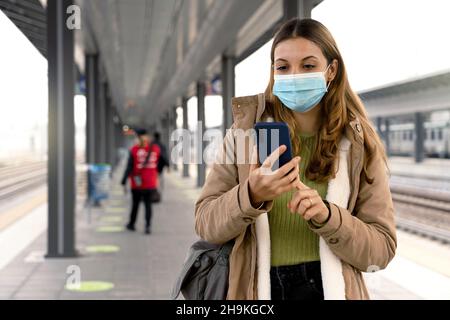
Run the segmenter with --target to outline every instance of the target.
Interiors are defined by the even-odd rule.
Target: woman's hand
[[[259,207],[263,202],[275,199],[279,195],[292,189],[299,187],[301,183],[299,177],[299,165],[300,157],[296,157],[278,169],[272,171],[272,166],[280,156],[287,149],[285,145],[282,145],[269,155],[260,168],[258,165],[257,156],[258,158],[256,146],[253,150],[249,176],[249,190],[251,203],[255,207]]]
[[[297,191],[293,196],[291,200],[288,204],[288,208],[293,212],[302,215],[305,220],[309,220],[311,219],[318,224],[322,224],[327,221],[330,213],[328,208],[323,201],[321,197],[315,189],[309,188],[300,182],[300,186]]]

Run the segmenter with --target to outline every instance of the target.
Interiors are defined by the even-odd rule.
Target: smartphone
[[[272,170],[275,170],[281,167],[292,159],[292,149],[289,131],[287,124],[283,122],[259,122],[255,124],[255,128],[257,141],[258,154],[259,162],[262,164],[271,153],[277,149],[280,145],[286,145],[287,149],[284,153],[282,153],[277,161],[273,164]]]

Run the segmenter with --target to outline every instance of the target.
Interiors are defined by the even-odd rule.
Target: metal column
[[[423,161],[425,156],[424,153],[424,142],[425,138],[424,123],[424,114],[419,112],[416,112],[414,116],[415,120],[415,146],[414,153],[415,163],[419,163]]]
[[[185,131],[189,130],[188,123],[188,116],[187,99],[183,97],[182,99],[183,119],[183,128]],[[183,177],[189,177],[189,163],[186,163],[185,158],[184,156],[183,159]],[[183,140],[183,152],[187,152],[187,150],[188,148],[185,149],[184,147],[187,143]]]
[[[98,95],[99,97],[95,112],[95,124],[96,128],[95,133],[96,148],[95,153],[95,163],[106,163],[106,134],[105,136],[106,128],[106,119],[105,103],[106,105],[105,96],[105,89],[106,84],[100,81],[99,86]]]
[[[174,146],[174,141],[170,141],[170,145],[167,150],[167,154],[168,160],[171,164],[173,169],[176,170],[178,170],[178,166],[176,162],[172,162],[171,159],[172,150]],[[172,130],[171,134],[177,130],[177,106],[174,106],[172,110],[173,119],[172,120]]]
[[[77,255],[75,248],[75,170],[74,107],[73,103],[74,95],[74,40],[73,31],[66,27],[66,8],[73,4],[73,0],[48,0],[47,6],[48,86],[49,90],[48,131],[48,231],[47,252],[46,257],[73,257]]]
[[[235,57],[222,56],[222,92],[223,114],[223,122],[222,126],[223,134],[224,136],[226,134],[226,130],[230,128],[233,122],[232,115],[232,111],[231,100],[235,93]]]
[[[87,98],[86,123],[86,163],[91,164],[95,162],[95,150],[96,146],[95,131],[95,108],[97,107],[98,101],[98,55],[85,55],[86,67],[86,94]]]
[[[197,129],[197,148],[196,152],[197,158],[197,186],[202,187],[205,181],[206,171],[206,165],[203,158],[204,145],[203,138],[204,133],[205,129],[205,103],[206,87],[204,81],[198,81],[197,84],[197,97],[198,101],[197,118],[198,122]]]
[[[162,124],[163,124],[162,143],[167,147],[169,146],[170,142],[170,137],[171,129],[170,131],[171,123],[171,113],[170,111],[166,111],[164,114]]]
[[[376,120],[376,125],[377,131],[380,137],[383,138],[382,122],[383,118],[381,117],[377,117]]]
[[[284,0],[284,20],[288,20],[295,17],[304,18],[311,18],[311,12],[314,7],[323,0]]]
[[[106,112],[106,146],[106,157],[107,163],[108,163],[112,166],[114,166],[114,154],[115,150],[114,143],[114,123],[113,119],[114,113],[113,106],[111,105],[111,101],[109,97],[107,97]]]
[[[385,120],[385,129],[384,133],[385,141],[386,152],[387,156],[390,156],[390,121],[387,117]]]

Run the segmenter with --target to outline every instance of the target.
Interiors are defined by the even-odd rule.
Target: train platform
[[[179,272],[189,247],[197,238],[194,231],[194,203],[200,193],[193,178],[181,178],[181,171],[173,171],[165,175],[162,202],[153,206],[152,235],[144,235],[143,230],[144,225],[143,208],[140,213],[136,232],[127,231],[124,226],[128,217],[130,198],[118,183],[121,170],[114,173],[110,198],[99,208],[88,210],[84,207],[82,197],[78,199],[76,219],[76,235],[79,254],[78,258],[44,259],[46,244],[46,204],[41,205],[0,231],[0,249],[3,253],[0,262],[0,299],[81,299],[85,300],[122,299],[169,299],[172,286]],[[365,276],[372,299],[450,299],[450,246],[398,230],[398,248],[397,255],[387,269]],[[74,286],[75,280],[81,280],[81,286]]]
[[[170,291],[183,262],[189,247],[196,238],[194,231],[194,200],[197,196],[198,191],[194,186],[194,180],[189,178],[182,180],[173,173],[167,175],[162,197],[163,201],[153,206],[152,233],[148,235],[143,234],[144,222],[143,207],[138,217],[135,233],[124,229],[128,216],[130,199],[124,193],[118,182],[119,176],[115,175],[110,198],[101,209],[92,209],[90,220],[86,208],[80,203],[77,208],[76,233],[79,258],[45,259],[46,233],[43,227],[46,223],[46,204],[42,205],[4,231],[0,232],[0,247],[12,246],[9,251],[22,251],[8,263],[3,261],[4,267],[0,269],[0,299],[169,299]],[[72,282],[78,271],[82,285],[78,288],[66,289]],[[23,244],[33,237],[37,237],[24,249]],[[39,236],[31,230],[40,230]]]
[[[450,180],[450,159],[430,158],[426,158],[422,163],[415,163],[414,158],[408,157],[390,157],[388,161],[391,174],[401,176],[413,177],[436,180]]]

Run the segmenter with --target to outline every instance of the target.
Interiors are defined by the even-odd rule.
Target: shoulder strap
[[[233,248],[234,244],[234,239],[233,239],[222,245],[219,251],[219,255],[229,256]]]
[[[152,149],[153,144],[154,143],[150,144],[149,149],[149,151],[147,155],[143,164],[143,166],[144,168],[147,163],[148,163],[151,152],[151,148]]]

